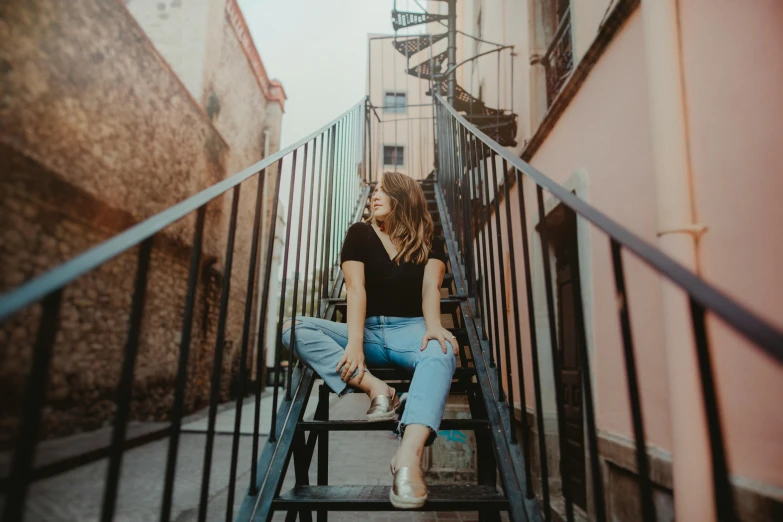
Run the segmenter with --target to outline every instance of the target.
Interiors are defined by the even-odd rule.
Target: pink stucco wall
[[[703,276],[738,301],[777,326],[783,328],[783,235],[778,228],[783,221],[783,147],[779,144],[783,131],[783,11],[783,3],[775,0],[758,0],[751,3],[702,0],[681,0],[680,7],[685,88],[697,220],[709,227],[698,248]],[[713,324],[712,337],[729,452],[730,467],[734,473],[783,488],[783,419],[780,415],[779,397],[783,396],[783,369],[720,324]]]
[[[653,181],[641,16],[638,10],[626,24],[594,69],[547,139],[531,160],[531,164],[561,184],[578,170],[586,170],[588,202],[650,242],[656,242],[655,187]],[[608,240],[602,232],[593,228],[589,239],[591,252],[581,252],[591,258],[591,271],[582,275],[592,279],[593,300],[584,304],[593,310],[593,352],[592,361],[599,429],[631,437],[632,433],[619,326],[615,303],[615,294]],[[660,293],[657,277],[632,257],[626,256],[626,272],[637,357],[640,370],[643,405],[648,441],[664,448],[669,448],[668,390],[661,328]],[[534,184],[525,185],[528,207],[536,210]],[[531,237],[538,235],[530,228]]]
[[[783,132],[783,63],[777,57],[783,55],[783,3],[761,0],[750,9],[744,3],[685,0],[680,3],[684,77],[696,221],[709,227],[698,248],[702,277],[777,326],[783,326],[783,275],[783,244],[776,230],[783,221],[783,179],[780,175],[783,153],[778,141]],[[616,36],[530,163],[562,185],[578,170],[586,173],[586,201],[652,244],[657,244],[657,215],[641,9],[635,12]],[[783,369],[712,317],[709,325],[731,474],[778,487],[783,485],[783,424],[776,403],[783,394]],[[582,277],[590,282],[592,294],[585,297],[585,306],[592,314],[588,331],[599,430],[632,438],[626,382],[608,240],[603,233],[593,228],[589,235],[589,249],[583,252]],[[624,257],[648,442],[670,452],[673,438],[670,415],[660,278],[630,255]],[[538,241],[535,184],[524,183],[531,241]],[[527,331],[522,331],[527,407],[534,408],[532,374]],[[520,296],[525,296],[520,231],[514,231]],[[516,186],[509,197],[513,213],[518,211]],[[520,316],[527,318],[526,304],[522,298]],[[552,374],[541,377],[551,383]]]

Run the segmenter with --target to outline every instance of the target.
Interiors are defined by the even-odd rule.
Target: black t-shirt
[[[423,317],[422,304],[422,291],[424,270],[426,263],[417,265],[411,262],[396,264],[389,256],[380,238],[369,223],[359,222],[353,224],[348,230],[341,252],[341,264],[346,261],[360,261],[365,265],[366,317],[378,316],[405,317]],[[432,248],[428,259],[438,259],[446,264],[447,258],[442,238],[433,237]]]

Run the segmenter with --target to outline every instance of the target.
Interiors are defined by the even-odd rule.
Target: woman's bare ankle
[[[378,396],[385,395],[391,397],[392,389],[385,381],[378,379],[375,380],[378,382],[374,382],[367,394],[372,399]]]
[[[401,453],[398,451],[391,460],[391,464],[394,470],[397,470],[403,467],[407,467],[416,469],[420,469],[421,464],[421,460],[420,456],[414,453],[413,454],[407,453]]]
[[[391,396],[391,388],[382,380],[375,377],[368,373],[366,373],[361,384],[356,387],[368,395],[372,399],[380,395],[385,394]]]

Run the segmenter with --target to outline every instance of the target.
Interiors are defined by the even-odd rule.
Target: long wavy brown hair
[[[384,230],[398,249],[398,255],[395,260],[397,264],[404,262],[412,262],[416,264],[422,264],[427,262],[431,248],[431,244],[434,228],[432,219],[428,211],[425,197],[421,186],[409,176],[396,172],[388,172],[383,175],[379,188],[390,197],[391,203],[391,211],[383,222]],[[368,221],[378,227],[382,224],[374,217],[374,209]]]

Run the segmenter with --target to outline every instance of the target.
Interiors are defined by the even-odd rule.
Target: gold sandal
[[[379,395],[372,399],[370,407],[367,412],[366,416],[368,421],[384,421],[393,419],[400,404],[396,391],[394,396],[390,397],[386,395]]]
[[[427,487],[420,469],[416,469],[408,467],[403,467],[395,471],[390,462],[390,470],[393,476],[393,484],[390,490],[390,501],[395,508],[402,509],[415,509],[420,508],[426,503],[428,496]]]

